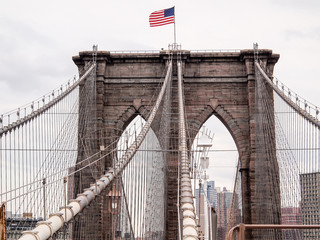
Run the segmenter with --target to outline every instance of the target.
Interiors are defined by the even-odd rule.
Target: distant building
[[[21,215],[20,213],[20,217],[7,217],[6,220],[6,226],[7,240],[15,240],[21,237],[23,233],[23,231],[28,231],[33,230],[36,226],[38,222],[43,221],[43,218],[36,218],[32,217],[32,213],[24,213]],[[70,240],[69,231],[63,232],[64,231],[60,231],[56,233],[54,239],[59,240],[63,240],[67,239]]]
[[[33,216],[33,214],[29,212],[25,212],[27,213],[23,213],[22,217],[23,215],[23,218],[32,218]]]
[[[217,201],[217,191],[215,187],[215,182],[213,181],[208,181],[207,184],[207,194],[208,200],[210,204],[212,207],[216,207]],[[199,195],[199,189],[196,189],[196,197],[200,196]],[[204,194],[203,185],[203,183],[201,189],[201,194]]]
[[[285,208],[281,208],[281,223],[284,225],[301,225],[302,223],[301,212],[301,208],[299,207],[283,207]]]
[[[300,206],[298,207],[287,207],[281,208],[281,224],[286,225],[302,225],[301,208]],[[283,240],[302,239],[303,232],[302,230],[290,229],[286,229],[282,230],[282,238]]]
[[[208,201],[209,201],[211,206],[215,208],[217,204],[217,192],[215,188],[215,182],[213,181],[208,181],[207,184],[207,189]]]
[[[20,217],[16,217],[12,217],[12,213],[8,215],[11,216],[6,218],[6,224],[7,238],[8,240],[13,239],[17,239],[22,236],[22,232],[24,231],[31,230],[36,227],[37,222],[44,220],[41,218],[32,218],[32,214],[30,213],[22,213],[24,214],[22,215],[26,217],[21,217],[22,216],[20,213]]]
[[[201,183],[200,188],[201,189],[196,189],[196,210],[198,218],[199,232],[199,237],[200,239],[204,238],[205,232],[205,222],[204,205],[204,193],[203,186]]]
[[[301,196],[301,209],[302,223],[305,225],[309,225],[320,224],[320,213],[319,215],[320,209],[320,172],[313,173],[300,174]],[[311,229],[303,231],[304,239],[320,239],[320,229]]]
[[[204,193],[203,184],[201,184],[201,194],[199,189],[196,189],[196,206],[197,216],[199,217],[198,222],[199,226],[200,224],[199,232],[200,238],[203,237],[204,237],[205,231],[204,225],[205,221],[204,204]],[[216,207],[217,201],[217,193],[215,187],[215,182],[213,181],[207,181],[207,199],[211,207]]]
[[[207,181],[207,194],[208,200],[210,204],[215,210],[217,214],[217,239],[225,239],[227,231],[228,224],[230,213],[232,209],[233,192],[228,191],[224,186],[222,192],[220,187],[215,187],[214,181]],[[203,183],[201,186],[201,191],[198,189],[196,189],[196,204],[197,216],[199,217],[198,222],[199,226],[199,237],[201,240],[204,235],[204,224],[205,220],[204,207],[204,198]],[[231,219],[232,223],[235,225],[241,222],[241,211],[238,206],[239,206],[237,194],[234,199],[235,203],[235,207],[233,210],[233,219]]]
[[[232,205],[232,201],[233,193],[229,191],[224,187],[222,192],[218,191],[221,189],[218,189],[217,196],[217,206],[216,210],[217,214],[217,229],[218,233],[217,235],[218,239],[225,239],[226,237],[227,230],[228,224],[228,217],[230,214],[231,209]]]

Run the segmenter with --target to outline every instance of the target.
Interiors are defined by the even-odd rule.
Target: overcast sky
[[[154,11],[175,6],[177,34],[177,42],[182,44],[183,49],[191,50],[214,49],[243,49],[252,48],[253,42],[257,42],[260,48],[272,49],[276,53],[280,53],[280,59],[275,68],[275,75],[294,91],[316,105],[320,107],[320,13],[320,0],[261,0],[257,1],[241,0],[201,0],[197,1],[181,0],[172,1],[166,0],[157,1],[101,0],[86,1],[82,0],[57,0],[53,1],[41,0],[13,0],[2,1],[0,11],[0,114],[30,102],[57,87],[77,73],[77,69],[71,58],[80,51],[91,50],[93,44],[98,44],[99,50],[158,50],[162,48],[167,48],[168,44],[173,42],[173,24],[155,28],[149,28],[148,18],[149,14]]]

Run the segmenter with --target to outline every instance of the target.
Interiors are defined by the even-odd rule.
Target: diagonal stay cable
[[[286,102],[297,112],[302,116],[309,120],[312,123],[319,128],[320,128],[320,121],[318,120],[310,114],[305,110],[303,109],[298,105],[292,101],[292,100],[279,90],[279,89],[267,75],[261,67],[257,60],[256,62],[255,60],[255,64],[259,71],[267,82],[282,99]]]
[[[84,79],[86,79],[89,74],[95,69],[96,64],[92,62],[92,64],[86,72],[79,78],[77,82],[76,82],[60,95],[52,100],[48,103],[42,107],[34,111],[28,115],[14,123],[8,125],[3,127],[4,128],[0,128],[0,136],[1,136],[7,133],[30,121],[43,113],[49,109],[63,99],[71,92],[80,84],[82,83]]]
[[[37,227],[31,231],[26,231],[20,239],[21,240],[42,240],[50,238],[56,232],[63,227],[65,223],[70,221],[72,219],[87,206],[88,206],[95,196],[100,194],[114,179],[114,178],[120,174],[128,164],[133,157],[140,146],[150,128],[153,121],[155,117],[165,92],[166,87],[171,79],[172,69],[172,61],[169,61],[167,73],[162,87],[156,102],[148,119],[136,139],[127,150],[125,154],[121,158],[116,165],[114,169],[108,170],[106,174],[98,180],[97,179],[96,183],[87,189],[74,200],[70,201],[68,206],[62,207],[60,211],[56,214],[52,214],[50,218],[46,221],[39,223]]]

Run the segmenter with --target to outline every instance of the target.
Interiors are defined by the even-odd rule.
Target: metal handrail
[[[130,54],[145,53],[160,53],[160,50],[116,50],[112,51],[108,51],[112,54],[116,54],[118,53],[125,54]]]
[[[241,51],[241,49],[210,49],[206,50],[190,50],[191,53],[223,53],[238,52],[240,53]]]
[[[0,116],[0,136],[20,126],[25,123],[30,121],[44,112],[56,104],[65,97],[84,81],[91,72],[92,72],[96,65],[93,62],[83,75],[76,81],[74,81],[72,85],[68,84],[64,92],[62,87],[58,90],[58,95],[55,95],[56,90],[44,97],[37,102],[39,106],[33,102],[15,110]],[[16,111],[17,118],[13,120],[11,117]],[[48,97],[49,101],[47,104],[45,101]],[[40,106],[39,102],[40,102],[44,105]],[[30,112],[27,112],[27,108],[29,108]],[[26,111],[21,111],[21,109],[24,110]],[[50,96],[52,97],[50,100]]]
[[[173,50],[171,49],[162,49],[160,50],[116,50],[108,51],[112,54],[128,54],[145,53],[159,53],[162,51],[169,50]],[[240,53],[241,51],[241,49],[205,49],[201,50],[190,50],[191,53],[221,53],[236,52]],[[181,49],[181,46],[180,47]]]
[[[237,236],[237,240],[245,240],[245,231],[249,229],[251,230],[256,229],[320,229],[320,225],[288,225],[270,224],[244,224],[242,223],[234,227],[228,232],[226,240],[233,240],[236,232]]]
[[[286,102],[293,108],[301,115],[307,119],[314,124],[314,125],[319,127],[320,129],[320,122],[317,118],[316,116],[311,115],[311,113],[307,111],[307,108],[304,109],[302,108],[283,92],[269,77],[262,68],[259,62],[257,61],[255,61],[255,65],[266,81],[282,99]],[[318,108],[314,108],[317,110],[316,115],[319,113]]]

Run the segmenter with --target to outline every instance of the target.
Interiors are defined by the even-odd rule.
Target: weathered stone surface
[[[217,53],[194,53],[187,51],[181,51],[183,67],[185,106],[188,128],[191,129],[189,144],[191,144],[193,139],[204,122],[212,115],[217,116],[230,132],[238,148],[241,165],[242,192],[244,219],[244,223],[252,223],[262,216],[256,216],[255,181],[255,137],[255,90],[254,57],[253,50],[243,50],[239,52]],[[166,62],[170,55],[165,50],[159,53],[115,54],[100,50],[97,55],[98,66],[97,103],[98,116],[104,144],[106,146],[111,142],[119,137],[121,132],[137,114],[141,114],[145,119],[153,103],[152,97],[157,91],[159,83],[165,74]],[[177,239],[178,234],[177,215],[177,206],[178,152],[173,152],[168,155],[167,163],[168,167],[167,171],[168,185],[167,190],[166,239]],[[170,136],[169,150],[178,151],[178,131],[177,120],[178,115],[177,108],[176,67],[174,63],[173,72],[173,84],[171,90],[172,94]],[[260,50],[259,57],[266,63],[271,72],[279,57],[270,50]],[[72,58],[82,72],[84,65],[91,60],[92,52],[82,52],[77,56]],[[153,124],[152,128],[160,139],[159,128],[160,122]],[[278,201],[274,195],[266,204],[271,204]],[[111,164],[110,159],[105,162],[106,169]],[[278,169],[268,169],[273,172]]]

